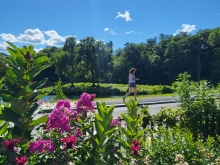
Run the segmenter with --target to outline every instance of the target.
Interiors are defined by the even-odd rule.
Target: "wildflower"
[[[139,156],[139,150],[141,150],[140,142],[137,140],[132,139],[132,144],[130,148],[133,155],[134,154],[135,156]]]
[[[25,165],[26,164],[28,159],[27,158],[26,156],[21,156],[20,158],[16,157],[15,160],[16,165]]]
[[[79,128],[76,128],[75,136],[78,137],[82,136],[83,133],[82,132]]]
[[[114,118],[110,124],[110,126],[121,126],[121,122],[119,120],[115,119]]]
[[[61,139],[62,140],[60,141],[64,143],[64,147],[66,150],[70,149],[75,148],[75,143],[76,145],[77,140],[76,136],[72,136],[68,137],[65,137]]]
[[[137,162],[137,160],[135,159],[131,159],[131,165],[135,165]]]
[[[16,149],[16,144],[20,142],[20,140],[18,139],[10,139],[12,140],[7,140],[3,141],[2,145],[6,147],[5,151],[3,151],[7,153],[14,152],[15,152],[17,148]]]
[[[47,130],[57,130],[60,134],[64,132],[68,132],[70,131],[70,127],[69,118],[67,114],[64,114],[60,108],[54,110],[48,115]]]
[[[175,162],[177,162],[177,164],[175,165],[188,165],[188,163],[184,161],[184,156],[181,154],[177,154],[175,158]]]
[[[81,96],[80,98],[76,103],[76,109],[79,111],[85,111],[90,110],[92,113],[94,110],[94,102],[92,100],[94,96],[92,96],[89,94],[84,92]]]
[[[49,151],[47,152],[52,153],[55,149],[56,147],[54,143],[50,140],[39,140],[35,142],[31,142],[28,148],[31,153],[37,152],[41,154],[46,151]]]

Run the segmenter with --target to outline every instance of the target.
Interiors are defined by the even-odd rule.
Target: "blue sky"
[[[112,41],[114,45],[114,49],[123,48],[126,42],[137,43],[146,42],[147,39],[157,37],[162,33],[167,34],[174,35],[182,31],[188,32],[194,34],[199,30],[212,29],[220,26],[220,0],[34,0],[0,0],[0,51],[5,52],[7,46],[6,41],[9,41],[18,46],[33,44],[37,52],[48,45],[60,47],[64,45],[66,36],[75,36],[78,41],[89,36],[93,36],[97,40],[102,40],[106,42]]]

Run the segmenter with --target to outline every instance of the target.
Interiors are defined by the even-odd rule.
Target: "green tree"
[[[77,51],[76,53],[76,48],[77,42],[75,37],[68,37],[66,40],[65,44],[64,45],[63,50],[68,52],[69,53],[68,56],[69,54],[68,58],[68,62],[64,65],[66,66],[67,76],[70,77],[71,85],[72,86],[74,86],[73,81],[74,83],[74,76],[76,71],[75,67],[76,69],[75,61],[76,55]]]
[[[83,55],[83,60],[85,63],[87,67],[88,71],[92,72],[91,73],[92,82],[92,86],[95,86],[95,80],[96,80],[98,76],[97,75],[97,66],[98,68],[97,60],[97,56],[95,48],[95,39],[92,37],[87,37],[85,38],[80,40],[79,46],[80,46],[79,48],[79,52],[82,57]]]

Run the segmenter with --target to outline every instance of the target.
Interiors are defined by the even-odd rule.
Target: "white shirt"
[[[129,73],[129,83],[135,83],[135,75],[133,73]]]

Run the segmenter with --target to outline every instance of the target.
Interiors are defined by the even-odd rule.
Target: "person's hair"
[[[138,69],[132,68],[131,68],[129,72],[130,73],[132,73]]]

